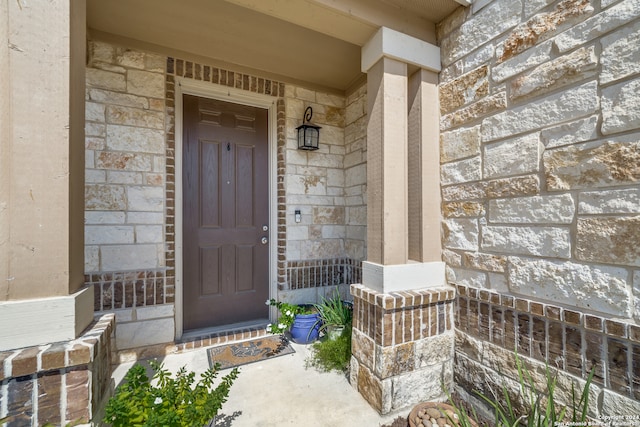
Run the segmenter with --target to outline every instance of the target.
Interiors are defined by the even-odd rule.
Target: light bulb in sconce
[[[296,223],[300,223],[301,221],[301,211],[299,210],[295,210],[295,221]]]

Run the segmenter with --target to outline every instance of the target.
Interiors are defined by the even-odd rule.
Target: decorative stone
[[[534,195],[540,193],[540,187],[539,178],[535,175],[530,175],[528,176],[500,179],[492,180],[485,183],[486,195],[489,198],[515,197],[520,196]]]
[[[494,2],[475,15],[461,24],[458,28],[452,31],[448,37],[441,42],[441,50],[444,54],[442,60],[444,66],[447,66],[456,60],[466,55],[480,46],[493,39],[518,23],[522,9],[522,4],[520,0],[506,0],[499,2]]]
[[[553,148],[591,140],[597,138],[597,133],[598,115],[594,115],[587,118],[578,120],[541,130],[541,140],[546,148]]]
[[[528,0],[524,5],[525,16],[529,16],[533,14],[533,13],[546,6],[549,4],[554,2],[554,0]]]
[[[618,418],[613,418],[627,415],[634,416],[640,413],[640,401],[627,398],[619,394],[603,388],[601,419],[608,419],[604,416],[609,416],[612,421],[618,422],[621,424],[625,422]],[[638,418],[630,418],[626,420],[633,425]]]
[[[468,270],[457,268],[452,268],[451,270],[454,275],[450,281],[458,285],[471,287],[478,288],[487,288],[487,278],[485,273],[481,272]]]
[[[640,178],[640,133],[637,133],[601,141],[596,141],[545,151],[543,158],[547,188],[551,190],[561,190],[604,187],[619,185],[636,184]]]
[[[92,68],[86,68],[86,82],[87,86],[116,91],[124,91],[126,87],[125,75],[121,74]]]
[[[487,76],[488,74],[488,66],[484,65],[449,82],[439,85],[439,89],[440,109],[442,114],[450,112],[460,107],[478,100],[488,95],[489,88]]]
[[[327,206],[323,207],[313,207],[313,224],[343,224],[345,219],[345,208],[341,206]]]
[[[468,267],[480,270],[495,272],[505,272],[507,260],[505,257],[496,255],[474,252],[473,253],[465,252],[463,255],[464,265]]]
[[[476,250],[478,249],[478,236],[479,234],[478,221],[470,219],[447,219],[442,222],[443,234],[443,240],[444,246],[451,249]]]
[[[85,124],[85,137],[91,137],[89,136],[104,138],[106,135],[106,127],[103,123],[87,122]]]
[[[416,371],[390,378],[390,409],[386,413],[398,410],[412,406],[422,401],[439,401],[444,400],[445,396],[442,390],[442,381],[450,385],[451,379],[443,379],[445,368],[444,370],[441,364],[426,368]],[[452,371],[452,362],[448,362],[449,372]]]
[[[640,266],[640,245],[629,243],[640,241],[640,216],[626,218],[617,217],[609,218],[580,218],[577,223],[576,248],[576,255],[578,259],[585,261],[624,265]]]
[[[595,46],[588,47],[584,47],[564,56],[562,56],[552,61],[547,62],[524,74],[510,82],[510,99],[516,99],[528,96],[540,95],[556,89],[581,80],[585,80],[594,75],[597,67],[597,58],[595,54]]]
[[[353,327],[352,334],[352,355],[367,366],[374,366],[375,348],[376,347],[374,341],[359,330]]]
[[[636,0],[625,0],[614,6],[599,13],[580,24],[574,26],[570,29],[559,35],[555,38],[555,43],[560,52],[563,53],[583,44],[631,21],[636,19],[640,14],[640,3]]]
[[[107,182],[113,184],[142,184],[142,173],[134,172],[112,171],[108,171]]]
[[[126,198],[124,188],[121,186],[95,184],[85,185],[85,210],[113,210],[117,211],[126,209]]]
[[[115,59],[117,64],[127,67],[133,68],[144,69],[144,61],[145,53],[128,49],[118,48],[116,52],[117,53]]]
[[[126,212],[126,222],[129,224],[164,224],[164,216],[162,212]]]
[[[622,83],[602,89],[602,114],[603,120],[601,128],[602,133],[606,135],[640,128],[640,103],[638,101],[640,90],[640,78]]]
[[[499,59],[501,61],[508,59],[529,48],[553,36],[570,25],[574,25],[592,13],[594,9],[590,4],[589,0],[562,0],[553,11],[546,13],[541,13],[534,16],[524,23],[518,26],[509,36],[505,42],[503,52]]]
[[[326,177],[314,175],[287,175],[287,190],[294,194],[323,195],[327,194],[327,181]]]
[[[448,163],[441,166],[441,183],[444,185],[461,183],[471,181],[476,181],[482,179],[482,165],[480,156],[476,156],[476,157],[469,159]]]
[[[132,171],[151,171],[151,157],[147,155],[121,152],[111,152],[103,151],[98,154],[95,167],[99,169],[121,170]]]
[[[161,187],[131,186],[127,188],[128,211],[149,211],[162,212],[164,205],[164,189]]]
[[[105,122],[105,106],[101,104],[90,102],[85,102],[85,120],[88,121]]]
[[[443,249],[443,259],[446,264],[453,267],[461,267],[462,265],[462,256],[457,253],[447,249]]]
[[[375,347],[375,357],[374,370],[375,374],[378,378],[383,380],[390,377],[413,371],[415,367],[415,353],[414,342],[408,342],[406,343],[384,347],[377,345]]]
[[[164,98],[165,94],[165,80],[163,74],[137,70],[128,70],[127,74],[126,91],[131,94],[159,98]]]
[[[502,253],[563,258],[567,259],[571,257],[571,249],[570,232],[568,228],[552,227],[518,227],[496,226],[486,226],[482,228],[482,235],[481,248],[485,251],[501,252]]]
[[[494,112],[505,109],[507,104],[505,92],[499,92],[497,94],[483,98],[477,102],[466,107],[460,109],[450,114],[441,117],[440,124],[441,130],[445,130],[470,122],[474,121]]]
[[[629,317],[631,306],[631,295],[627,285],[628,273],[626,269],[606,266],[590,266],[567,261],[561,262],[538,259],[528,259],[516,257],[508,257],[508,274],[510,291],[549,301],[561,301],[565,304],[591,310],[599,311],[617,316]]]
[[[550,59],[551,57],[552,41],[548,41],[529,49],[516,56],[494,66],[491,73],[492,80],[497,83],[500,83],[509,78],[526,70],[534,67]],[[496,52],[497,56],[501,56],[501,53]],[[504,49],[504,45],[502,45],[502,49]]]
[[[599,103],[598,101],[597,82],[589,82],[582,85],[547,97],[507,111],[485,118],[482,123],[482,129],[483,141],[489,141],[550,126],[554,124],[571,120],[591,114],[597,111]]]
[[[139,225],[135,227],[135,243],[163,243],[163,227],[159,225]]]
[[[357,374],[357,390],[371,406],[379,412],[383,413],[383,387],[381,383],[369,369],[361,364],[360,364],[358,373]]]
[[[607,214],[630,213],[635,213],[640,214],[640,188],[631,188],[633,189],[600,191],[592,192],[583,192],[579,194],[578,214]]]
[[[569,224],[573,222],[575,211],[575,203],[570,193],[556,196],[539,196],[509,199],[493,200],[489,201],[489,221],[499,223],[519,223],[542,224]]]
[[[111,106],[107,106],[106,112],[107,122],[113,124],[124,125],[138,127],[160,129],[164,129],[164,113],[128,107],[109,105]]]
[[[443,215],[446,217],[476,217],[483,216],[485,213],[484,205],[479,202],[463,201],[458,202],[454,202],[444,203],[442,207]]]
[[[485,178],[491,178],[514,175],[521,175],[538,171],[540,157],[543,150],[543,146],[540,142],[540,135],[536,133],[521,137],[487,145],[483,148],[484,160],[483,169]]]
[[[495,53],[495,47],[493,43],[489,43],[482,47],[477,49],[461,60],[463,64],[463,70],[466,72],[470,71],[482,66],[487,63],[491,61]]]
[[[601,84],[612,82],[631,75],[639,73],[640,67],[640,49],[636,48],[640,45],[640,21],[630,26],[624,27],[602,38],[601,42],[603,49],[600,58],[602,69],[599,76]]]
[[[88,99],[95,102],[99,103],[117,105],[146,109],[149,109],[149,102],[147,98],[133,95],[98,89],[90,88],[88,91]]]
[[[113,125],[107,125],[107,147],[111,150],[127,152],[142,152],[158,154],[164,154],[165,150],[165,143],[164,132],[160,130],[140,128],[136,127]]]
[[[480,130],[480,126],[474,126],[476,127],[457,129],[450,132],[443,132],[440,136],[440,161],[444,163],[480,154],[480,145],[481,139]]]
[[[486,192],[483,183],[474,183],[472,184],[465,184],[448,186],[441,189],[444,201],[450,201],[470,199],[480,199],[486,197]]]
[[[426,367],[446,363],[453,360],[454,352],[454,335],[451,333],[446,333],[415,341],[415,369],[417,370]]]
[[[89,272],[94,272],[99,271],[99,246],[90,246],[84,245],[84,268],[85,274]]]
[[[134,233],[133,227],[127,226],[91,226],[87,225],[85,228],[85,244],[91,244],[95,245],[104,244],[119,244],[134,243]]]
[[[101,211],[85,211],[85,224],[89,225],[108,224],[124,224],[125,220],[125,212]]]
[[[111,271],[138,270],[158,268],[159,264],[157,248],[156,244],[138,244],[136,245],[106,245],[101,247],[101,264],[103,271]]]
[[[93,64],[93,61],[99,61],[109,63],[113,62],[115,53],[115,48],[111,44],[93,40],[88,41],[88,48],[89,64]]]

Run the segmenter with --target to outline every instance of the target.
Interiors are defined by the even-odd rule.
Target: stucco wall
[[[490,352],[500,353],[493,344],[512,351],[516,346],[522,354],[555,365],[581,378],[595,365],[597,386],[605,390],[598,409],[609,414],[632,408],[629,398],[640,399],[640,336],[637,325],[640,320],[640,191],[638,186],[640,153],[640,53],[640,5],[637,1],[537,0],[496,0],[460,9],[437,27],[444,68],[440,76],[441,142],[444,253],[450,282],[461,285],[457,326],[480,348],[480,354],[464,345],[459,346],[458,381],[474,383],[474,363],[490,363]]]

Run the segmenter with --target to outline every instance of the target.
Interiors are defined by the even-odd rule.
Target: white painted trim
[[[437,72],[441,72],[440,52],[440,48],[427,42],[385,27],[381,27],[371,39],[362,47],[361,54],[361,70],[365,73],[383,57],[391,58],[405,63],[410,64],[432,71]]]
[[[453,0],[456,2],[464,6],[470,6],[473,2],[473,0]]]
[[[383,265],[365,261],[362,264],[362,284],[367,287],[378,292],[385,293],[397,291],[403,291],[426,288],[439,287],[446,285],[445,274],[445,263],[440,261],[423,263],[411,262],[407,264],[391,265]]]
[[[183,110],[182,95],[187,94],[210,98],[252,106],[268,110],[268,133],[269,207],[269,296],[275,298],[277,294],[277,150],[277,98],[272,96],[254,93],[221,85],[184,78],[176,77],[175,85],[175,223],[175,339],[180,339],[183,334],[183,259],[182,254],[183,246],[182,223],[183,219],[182,204],[183,199],[182,184]]]
[[[76,339],[93,320],[93,302],[94,296],[93,287],[86,287],[72,295],[64,296],[13,301],[4,301],[0,303],[0,351],[8,350]]]

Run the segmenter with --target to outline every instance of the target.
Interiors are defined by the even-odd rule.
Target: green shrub
[[[311,355],[307,360],[307,366],[312,366],[321,371],[328,371],[335,370],[344,372],[348,369],[351,357],[351,327],[345,328],[340,336],[334,339],[328,339],[326,336],[323,340],[316,342],[313,346],[313,351]]]
[[[157,385],[152,385],[143,366],[136,364],[127,372],[124,383],[117,388],[115,394],[108,402],[103,421],[116,427],[187,426],[203,426],[213,419],[226,401],[231,386],[239,372],[236,367],[214,388],[213,383],[218,374],[219,364],[203,373],[200,380],[194,385],[195,373],[186,371],[185,366],[179,369],[175,378],[157,362],[151,360],[150,365],[154,372],[153,379]]]

